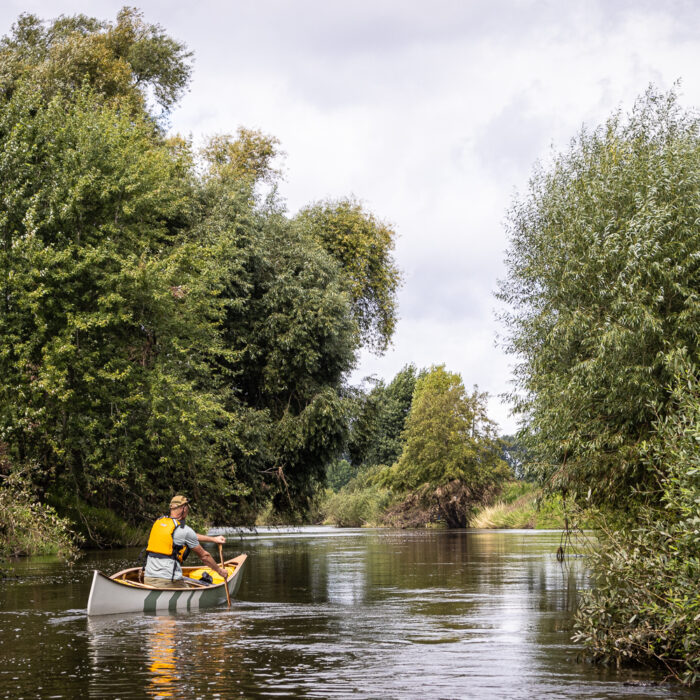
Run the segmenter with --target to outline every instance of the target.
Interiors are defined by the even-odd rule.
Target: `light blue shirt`
[[[145,576],[177,580],[183,578],[181,564],[175,560],[148,556],[144,573]],[[185,544],[191,549],[199,545],[196,533],[191,527],[184,524],[180,527],[176,527],[173,535],[174,549],[177,550]]]

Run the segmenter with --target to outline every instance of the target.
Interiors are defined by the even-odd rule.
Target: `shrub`
[[[391,492],[378,486],[368,486],[354,490],[346,488],[335,494],[327,501],[323,509],[326,522],[342,527],[357,527],[379,524],[383,514],[391,500]]]
[[[591,656],[596,660],[621,662],[630,661],[659,664],[671,675],[688,684],[695,684],[700,676],[700,495],[700,396],[697,371],[686,368],[679,375],[673,395],[676,412],[656,423],[654,441],[643,447],[649,466],[659,474],[660,491],[648,500],[654,504],[660,499],[661,506],[643,505],[627,527],[611,528],[599,513],[600,545],[591,554],[596,587],[585,594],[577,614],[575,639],[584,642]]]
[[[57,555],[65,560],[72,560],[77,558],[82,538],[72,530],[70,520],[59,516],[52,506],[38,502],[26,482],[16,475],[6,477],[0,488],[0,551],[10,556],[35,555]]]

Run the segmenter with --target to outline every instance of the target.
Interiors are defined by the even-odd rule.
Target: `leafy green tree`
[[[249,489],[247,501],[253,511],[259,509],[261,501],[271,498],[277,511],[300,514],[306,510],[325,475],[325,466],[338,456],[346,431],[346,410],[338,392],[345,373],[351,368],[357,346],[357,332],[344,277],[336,261],[274,206],[261,207],[251,194],[259,182],[265,182],[272,171],[265,138],[255,132],[241,131],[239,141],[222,140],[209,145],[205,154],[210,164],[203,193],[207,215],[201,225],[202,239],[213,241],[219,252],[214,257],[221,261],[229,259],[231,275],[222,280],[221,297],[227,307],[220,334],[228,355],[218,363],[242,421],[241,429],[250,432],[245,426],[256,425],[256,439],[238,454],[237,472]]]
[[[640,454],[656,419],[668,413],[670,370],[678,354],[687,352],[692,362],[699,362],[697,328],[700,324],[700,283],[698,219],[700,215],[700,122],[695,114],[682,111],[673,92],[663,95],[650,88],[637,102],[628,118],[616,113],[596,131],[583,130],[566,152],[555,157],[550,167],[534,172],[527,195],[516,202],[509,215],[510,246],[507,257],[508,273],[500,288],[500,296],[511,308],[503,317],[509,334],[507,348],[517,356],[515,406],[527,424],[527,448],[539,476],[557,488],[589,495],[594,502],[626,502],[633,488],[647,483],[652,476]]]
[[[409,491],[426,484],[436,487],[458,479],[471,486],[482,486],[505,476],[508,470],[501,458],[494,424],[486,415],[486,395],[475,390],[468,395],[459,375],[448,371],[441,365],[432,368],[417,380],[410,412],[406,421],[404,449],[397,463],[383,473],[381,480],[399,491]]]
[[[185,139],[164,137],[161,121],[188,85],[190,53],[156,26],[144,22],[139,12],[126,7],[112,24],[79,15],[45,23],[31,15],[21,15],[10,36],[0,41],[0,192],[4,205],[0,218],[0,441],[11,469],[28,474],[32,487],[58,505],[76,497],[78,505],[104,506],[135,520],[153,512],[176,489],[184,489],[207,507],[204,518],[252,520],[271,500],[278,511],[301,516],[308,509],[325,476],[325,467],[338,457],[347,432],[347,406],[341,395],[343,380],[355,359],[362,331],[349,271],[367,255],[368,298],[396,273],[389,253],[393,233],[356,207],[359,237],[376,238],[377,253],[358,247],[354,259],[336,255],[324,241],[323,223],[289,218],[277,197],[279,142],[259,132],[240,128],[236,138],[215,137],[204,150],[202,170]],[[394,285],[378,295],[393,309]],[[383,325],[386,342],[394,325]]]
[[[336,492],[346,485],[355,476],[356,472],[348,461],[344,459],[341,459],[331,462],[326,471],[326,480],[329,487]]]
[[[183,44],[168,37],[160,26],[144,22],[142,13],[134,8],[125,7],[119,12],[115,23],[104,22],[84,15],[62,16],[48,23],[31,14],[23,13],[13,27],[12,34],[0,40],[0,93],[8,99],[19,84],[30,82],[41,91],[47,100],[58,93],[67,97],[87,84],[95,93],[118,100],[123,107],[128,106],[137,112],[143,112],[150,97],[166,112],[174,106],[186,89],[191,75],[191,54]]]
[[[323,201],[302,209],[296,217],[298,225],[316,240],[340,265],[348,281],[355,319],[364,344],[379,354],[386,349],[394,332],[396,323],[396,294],[400,281],[400,274],[393,259],[394,231],[386,224],[379,221],[371,214],[365,212],[359,203],[351,199]]]
[[[0,108],[0,132],[4,148],[0,168],[2,198],[9,205],[0,219],[0,295],[2,310],[2,342],[0,346],[0,433],[19,464],[32,463],[40,469],[35,479],[46,488],[60,488],[94,502],[126,510],[135,502],[143,504],[172,490],[173,483],[196,488],[192,466],[197,461],[205,473],[214,456],[210,447],[215,437],[211,426],[226,416],[208,381],[208,354],[219,342],[216,307],[211,304],[205,279],[182,271],[199,269],[192,250],[175,243],[184,235],[182,213],[190,190],[189,163],[167,143],[156,140],[150,121],[107,106],[85,89],[68,101],[58,94],[46,105],[32,89],[17,88],[11,100]]]
[[[525,479],[528,475],[527,470],[528,456],[526,451],[517,436],[507,435],[509,436],[501,436],[500,440],[502,452],[502,459],[507,463],[513,474],[518,479]]]
[[[404,445],[403,436],[406,420],[410,410],[418,373],[414,365],[407,365],[386,385],[380,381],[368,393],[357,396],[354,401],[355,410],[351,420],[348,448],[351,463],[357,467],[366,467],[376,465],[390,465],[398,460]]]

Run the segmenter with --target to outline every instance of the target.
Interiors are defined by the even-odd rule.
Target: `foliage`
[[[576,639],[585,643],[590,654],[599,661],[637,661],[660,664],[672,675],[685,683],[694,684],[700,677],[700,530],[700,455],[697,448],[700,437],[700,384],[697,367],[681,362],[672,393],[672,412],[656,421],[652,438],[643,448],[644,455],[657,476],[661,506],[642,506],[625,528],[610,527],[604,515],[599,512],[597,520],[601,544],[591,552],[596,587],[585,594],[576,617]]]
[[[369,392],[356,395],[353,405],[347,449],[349,458],[352,464],[359,468],[381,464],[393,464],[399,457],[403,449],[403,433],[407,416],[410,410],[417,378],[420,376],[414,365],[407,365],[399,371],[387,386],[380,380]]]
[[[472,516],[469,522],[469,527],[483,529],[550,529],[561,530],[565,528],[567,521],[571,522],[575,516],[578,527],[589,527],[588,515],[568,503],[558,494],[543,494],[541,489],[529,482],[511,482],[504,485],[503,491],[498,497],[495,503],[483,507]]]
[[[323,505],[322,512],[326,523],[342,527],[378,526],[382,524],[385,512],[392,501],[392,495],[390,490],[367,482],[366,478],[361,477],[350,482],[338,492],[329,494]]]
[[[38,554],[57,555],[68,561],[77,558],[81,537],[71,530],[71,524],[67,519],[59,517],[51,506],[39,503],[29,484],[22,475],[16,473],[9,476],[4,476],[0,488],[0,551],[3,556],[34,555]]]
[[[134,525],[159,513],[174,491],[184,491],[196,501],[202,520],[252,522],[267,505],[299,521],[315,507],[327,464],[337,459],[346,438],[348,410],[342,387],[364,333],[375,327],[386,344],[393,330],[394,297],[398,276],[390,254],[394,233],[355,204],[311,207],[304,216],[289,218],[277,196],[279,143],[275,138],[247,129],[212,139],[198,158],[184,138],[163,136],[162,120],[188,86],[190,52],[132,9],[124,8],[114,24],[79,15],[45,23],[31,15],[21,15],[10,36],[0,42],[0,262],[0,438],[7,446],[12,472],[23,472],[39,497],[72,518],[95,545],[132,542]],[[333,249],[332,240],[341,228],[352,250]]]
[[[232,184],[237,188],[248,187],[252,190],[256,184],[265,183],[273,186],[281,176],[281,170],[275,166],[275,160],[281,156],[278,139],[268,136],[257,130],[252,130],[240,127],[235,139],[228,135],[219,135],[211,138],[202,151],[202,155],[208,165],[207,176],[224,183]]]
[[[323,201],[302,209],[296,217],[296,223],[325,249],[340,265],[348,282],[355,318],[363,343],[377,353],[382,353],[387,348],[396,325],[396,294],[400,281],[400,275],[392,256],[394,245],[394,232],[388,225],[377,220],[373,215],[366,212],[358,202],[351,199]]]
[[[521,441],[517,436],[510,435],[500,437],[501,448],[502,452],[502,459],[507,463],[513,474],[518,479],[524,479],[529,477],[528,470],[529,457],[527,451]]]
[[[63,16],[47,24],[34,15],[23,13],[13,27],[11,35],[0,40],[0,92],[9,100],[17,87],[28,83],[40,91],[46,101],[57,95],[66,98],[86,85],[105,98],[113,99],[137,113],[143,112],[150,95],[166,111],[173,107],[187,88],[191,73],[190,54],[184,45],[167,36],[160,26],[144,23],[141,11],[126,6],[118,14],[116,23],[103,22],[83,15]]]
[[[235,416],[235,432],[239,436],[230,447],[239,479],[248,487],[239,504],[254,515],[268,499],[272,499],[276,510],[298,517],[311,506],[318,485],[324,480],[325,466],[339,454],[346,433],[346,410],[338,392],[344,374],[351,368],[358,341],[345,284],[336,262],[274,207],[258,209],[251,194],[256,182],[232,176],[233,164],[214,163],[206,175],[202,196],[208,212],[198,228],[200,239],[216,250],[214,257],[222,270],[220,297],[226,305],[220,331],[225,352],[216,363],[218,373],[228,391],[227,405]],[[267,171],[245,166],[239,159],[236,166],[263,179]],[[227,154],[249,152],[231,143]]]
[[[510,247],[507,256],[508,273],[500,288],[500,297],[511,308],[503,317],[509,333],[507,349],[521,358],[515,374],[514,404],[528,428],[522,433],[537,476],[556,487],[590,496],[592,502],[627,505],[631,488],[651,483],[652,475],[642,458],[641,447],[650,434],[657,413],[667,415],[669,398],[667,387],[675,354],[685,350],[695,362],[698,358],[697,326],[700,321],[698,217],[700,213],[700,145],[698,116],[681,111],[674,93],[661,94],[650,88],[627,118],[617,113],[596,131],[583,130],[566,152],[555,157],[551,167],[534,172],[527,195],[515,203],[509,215]]]
[[[343,458],[332,462],[327,466],[326,475],[327,484],[333,492],[337,492],[351,480],[356,473],[349,462]]]
[[[90,546],[101,549],[105,548],[131,546],[142,546],[147,542],[150,523],[141,521],[140,527],[130,524],[113,510],[103,507],[92,506],[81,500],[76,495],[63,496],[52,493],[45,498],[45,505],[54,509],[64,521],[71,524],[71,528],[82,542],[89,542]]]
[[[104,505],[141,503],[145,472],[157,473],[167,455],[171,479],[186,478],[186,461],[206,458],[212,438],[206,428],[222,413],[215,397],[203,391],[194,392],[199,411],[192,416],[193,391],[207,373],[208,345],[218,342],[208,322],[211,311],[202,308],[200,282],[191,279],[191,294],[180,297],[183,250],[172,248],[182,225],[181,211],[188,187],[185,161],[157,139],[148,123],[104,105],[87,90],[68,100],[56,96],[47,104],[37,103],[19,87],[9,102],[0,107],[0,126],[4,147],[0,168],[2,197],[10,205],[0,220],[0,291],[3,301],[3,341],[0,351],[0,431],[17,465],[33,459],[42,467],[41,483],[62,482],[83,499],[97,497]],[[172,488],[171,481],[159,491],[164,498]]]
[[[441,365],[432,368],[417,380],[410,411],[406,423],[403,451],[398,461],[390,468],[383,471],[378,478],[379,483],[401,491],[416,489],[426,483],[436,487],[458,480],[476,488],[505,478],[508,470],[501,458],[494,424],[486,415],[486,395],[475,390],[468,395],[459,375],[448,371]]]

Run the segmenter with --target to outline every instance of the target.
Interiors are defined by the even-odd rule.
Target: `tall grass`
[[[561,497],[555,495],[543,496],[541,490],[532,483],[516,481],[506,483],[496,503],[484,507],[475,514],[469,521],[469,527],[479,529],[560,529],[565,526],[566,512],[564,503]]]

